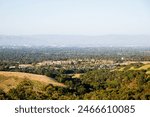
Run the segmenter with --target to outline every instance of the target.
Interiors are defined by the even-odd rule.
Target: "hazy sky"
[[[19,35],[24,34],[56,34],[79,35],[97,35],[118,34],[126,34],[130,35],[143,34],[150,35],[150,0],[0,0],[0,34],[15,34]]]

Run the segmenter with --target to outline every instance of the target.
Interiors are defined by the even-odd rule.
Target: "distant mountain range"
[[[23,36],[5,35],[0,35],[0,46],[43,46],[62,47],[109,47],[132,47],[139,46],[146,47],[150,47],[150,36],[142,35],[136,35],[138,36],[131,35],[133,36],[125,35],[114,35],[96,36],[81,36],[63,35],[41,35]]]

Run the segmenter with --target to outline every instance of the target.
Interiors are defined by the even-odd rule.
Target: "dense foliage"
[[[17,87],[10,90],[9,92],[5,93],[4,91],[0,90],[0,99],[22,99],[20,100],[29,99],[33,100],[36,99],[50,99],[55,100],[62,99],[60,100],[69,99],[79,99],[100,100],[117,100],[115,99],[124,100],[149,100],[150,98],[150,76],[148,76],[144,70],[134,71],[130,70],[124,71],[120,71],[100,70],[96,70],[94,71],[90,71],[80,77],[82,78],[71,78],[70,76],[66,75],[62,75],[56,78],[58,81],[63,83],[68,87],[58,87],[51,85],[44,86],[43,89],[39,89],[39,90],[35,89],[32,81],[28,80],[26,80],[20,83]]]

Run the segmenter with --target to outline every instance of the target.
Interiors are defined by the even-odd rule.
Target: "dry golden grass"
[[[150,74],[150,71],[145,72],[148,74]]]
[[[71,77],[74,78],[81,78],[79,77],[83,74],[75,74]]]
[[[8,72],[0,71],[0,88],[7,92],[8,90],[15,87],[22,81],[26,79],[28,79],[35,82],[39,82],[44,85],[53,84],[51,85],[65,87],[65,85],[61,83],[59,83],[53,79],[43,75],[39,75],[27,73],[17,72]]]
[[[137,68],[133,67],[132,67],[128,70],[139,70]]]
[[[122,71],[126,68],[124,67],[120,67],[122,68],[118,69],[118,71]]]
[[[142,63],[144,64],[140,67],[139,68],[135,68],[134,66],[132,66],[128,69],[126,70],[136,70],[134,71],[138,70],[136,71],[141,70],[146,70],[146,74],[150,75],[150,69],[149,71],[150,65],[149,61],[147,61]],[[119,67],[118,69],[110,70],[112,71],[116,71],[114,70],[119,71],[124,71],[125,67],[123,66]],[[127,67],[129,66],[127,65],[126,65]]]
[[[146,69],[150,68],[150,64],[147,64],[143,66],[138,69],[139,70],[148,70]]]

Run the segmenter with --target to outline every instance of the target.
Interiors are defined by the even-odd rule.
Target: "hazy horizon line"
[[[150,36],[150,34],[105,34],[93,35],[79,34],[0,34],[0,36]]]

